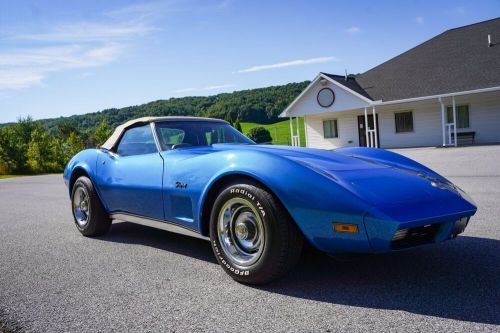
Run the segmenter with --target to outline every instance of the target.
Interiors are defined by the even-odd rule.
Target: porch
[[[330,149],[347,146],[360,146],[389,148],[435,146],[455,147],[464,144],[479,144],[500,142],[500,91],[461,95],[440,96],[423,100],[390,103],[374,102],[373,105],[357,109],[304,115],[306,147]],[[300,145],[299,130],[296,117],[290,116],[290,129],[293,145]]]

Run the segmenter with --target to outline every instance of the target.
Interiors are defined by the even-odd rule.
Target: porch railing
[[[454,129],[455,125],[454,123],[448,123],[444,125],[447,133],[447,140],[446,145],[455,145],[455,141],[456,139],[454,134],[455,128]]]
[[[376,130],[374,129],[369,129],[366,131],[367,139],[367,147],[372,147],[376,148],[377,147],[376,136]]]

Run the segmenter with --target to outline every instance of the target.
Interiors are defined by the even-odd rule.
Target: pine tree
[[[238,117],[235,122],[234,125],[234,126],[238,131],[242,133],[242,129],[241,125],[240,118]]]
[[[232,117],[230,113],[227,113],[225,118],[225,122],[226,121],[232,126],[233,126],[233,122]]]

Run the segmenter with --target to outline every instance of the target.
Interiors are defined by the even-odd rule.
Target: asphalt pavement
[[[450,149],[436,148],[396,150],[435,169],[469,193],[480,207],[466,231],[455,240],[391,254],[330,257],[312,252],[304,256],[299,264],[287,277],[266,286],[254,287],[236,283],[217,266],[209,242],[128,223],[115,223],[107,235],[97,238],[82,237],[73,224],[68,194],[60,175],[28,177],[0,180],[0,327],[5,324],[15,331],[38,332],[190,332],[199,331],[222,332],[294,332],[500,332],[500,145]]]

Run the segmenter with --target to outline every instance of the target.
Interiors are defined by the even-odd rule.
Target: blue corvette
[[[360,148],[343,148],[332,151],[256,144],[222,120],[184,117],[137,118],[120,126],[100,149],[85,150],[74,156],[65,168],[64,179],[69,191],[76,228],[85,236],[102,235],[109,230],[112,220],[129,221],[210,240],[216,258],[225,271],[237,281],[254,284],[265,283],[285,274],[299,259],[304,241],[323,252],[385,252],[449,240],[463,232],[476,208],[474,202],[459,188],[432,170],[401,155],[380,149]]]

